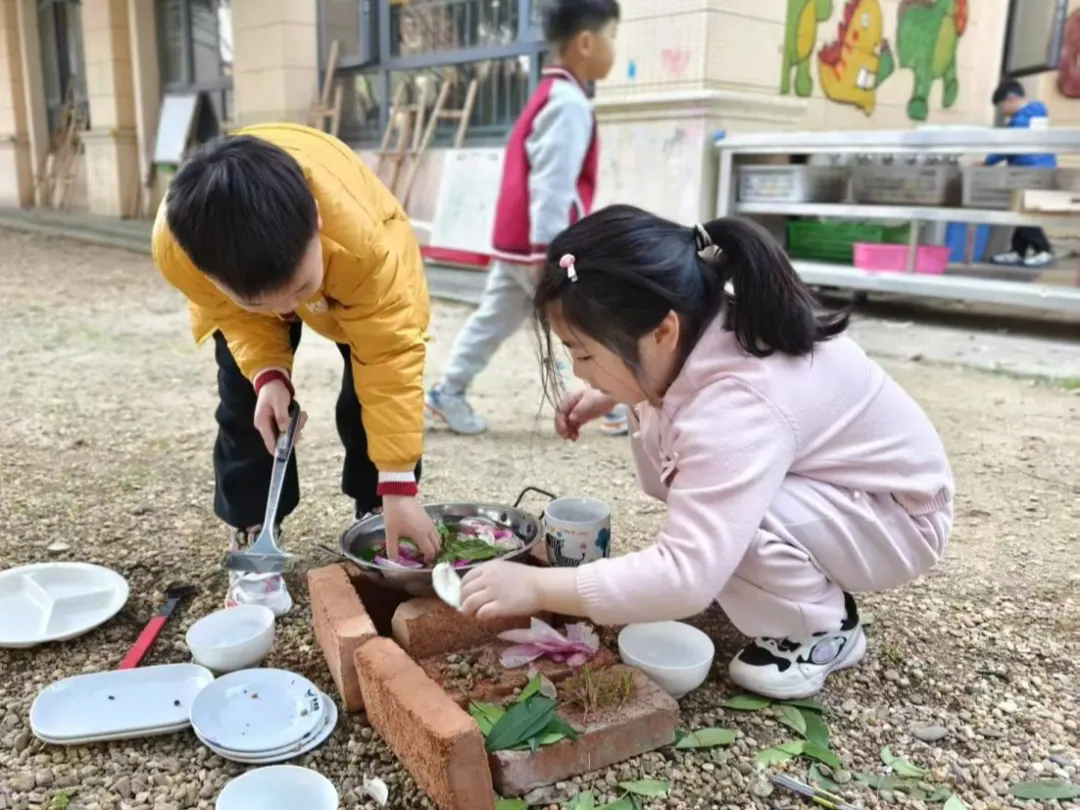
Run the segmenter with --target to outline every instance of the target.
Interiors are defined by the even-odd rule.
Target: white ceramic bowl
[[[273,766],[252,770],[229,782],[218,796],[215,806],[216,810],[337,810],[339,803],[339,795],[331,782],[319,773],[307,768],[291,766]]]
[[[641,669],[664,690],[677,699],[700,686],[707,679],[715,654],[714,644],[706,634],[688,624],[671,621],[627,625],[619,634],[618,642],[621,659],[627,665]]]
[[[194,657],[196,662],[218,673],[225,673],[257,666],[273,648],[275,636],[275,616],[269,608],[259,605],[240,605],[214,612],[200,619],[188,629],[186,636],[186,642]]]

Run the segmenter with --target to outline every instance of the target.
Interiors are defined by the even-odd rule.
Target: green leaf
[[[927,802],[933,804],[939,804],[948,800],[954,798],[951,792],[947,787],[939,786],[930,791],[926,799]],[[955,810],[964,810],[963,803],[957,798],[961,805]]]
[[[1080,798],[1080,785],[1068,783],[1057,780],[1038,780],[1018,783],[1012,786],[1011,792],[1014,797],[1027,800],[1067,800]]]
[[[594,794],[590,791],[586,791],[577,795],[568,806],[566,810],[594,810],[595,806]]]
[[[820,714],[825,714],[828,710],[823,704],[817,701],[808,699],[804,700],[800,699],[798,700],[792,700],[784,701],[784,705],[791,706],[801,709]]]
[[[519,798],[507,799],[498,799],[495,803],[495,810],[527,810],[528,806],[524,800]]]
[[[638,810],[639,806],[635,796],[627,795],[613,802],[601,806],[598,810]]]
[[[773,701],[771,699],[749,694],[740,694],[729,698],[723,703],[724,707],[741,711],[759,711],[771,705]]]
[[[923,769],[916,766],[904,758],[893,755],[888,746],[881,750],[881,758],[884,763],[891,768],[895,774],[902,777],[920,779],[925,777],[927,772]]]
[[[670,783],[665,780],[657,780],[647,779],[643,780],[624,782],[620,782],[619,787],[631,794],[647,797],[666,797],[670,788]]]
[[[799,740],[792,741],[789,741],[775,747],[790,754],[793,756],[802,756],[805,752],[806,745],[805,741]]]
[[[831,791],[835,791],[840,789],[840,785],[831,778],[822,772],[819,764],[814,762],[808,770],[808,779],[812,785],[816,785]]]
[[[778,747],[764,749],[755,754],[754,763],[757,768],[762,769],[777,765],[795,758],[796,754],[790,753]]]
[[[802,718],[806,726],[804,734],[807,741],[821,748],[829,748],[830,744],[830,733],[828,727],[820,715],[814,711],[809,709],[801,709]]]
[[[486,737],[486,750],[490,753],[510,749],[527,742],[532,738],[538,735],[548,726],[555,714],[555,702],[546,698],[536,696],[526,701],[513,704],[494,725]]]
[[[842,769],[842,763],[838,756],[827,748],[816,745],[808,742],[804,747],[803,755],[809,758],[817,760],[835,769]]]
[[[944,805],[943,810],[967,810],[967,805],[958,797],[954,795],[950,795]]]
[[[578,739],[579,734],[574,728],[561,718],[556,715],[543,730],[542,736],[545,740],[549,737],[556,737],[555,742],[564,739],[574,740]],[[541,742],[542,745],[554,744],[550,742]]]
[[[797,708],[787,705],[783,705],[779,707],[779,722],[784,725],[790,728],[800,735],[806,736],[807,726],[802,714]]]
[[[732,744],[737,737],[737,731],[716,727],[709,727],[692,731],[684,734],[679,737],[674,747],[678,749],[696,749],[726,746]]]
[[[469,706],[469,713],[477,724],[485,738],[491,731],[493,727],[505,713],[505,709],[497,705],[488,703],[472,702]]]
[[[525,701],[530,697],[538,693],[542,684],[542,676],[538,673],[532,677],[514,702],[520,703]]]

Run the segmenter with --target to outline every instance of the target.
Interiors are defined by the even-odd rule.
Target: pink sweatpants
[[[855,593],[884,590],[911,582],[930,569],[943,555],[954,514],[952,504],[929,514],[912,516],[890,496],[853,492],[797,475],[788,475],[745,556],[717,600],[737,629],[749,636],[804,638],[818,632],[835,630],[844,619],[844,591]]]

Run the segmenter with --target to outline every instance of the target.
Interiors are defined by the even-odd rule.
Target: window
[[[1011,0],[1005,42],[1003,65],[1003,75],[1016,78],[1057,70],[1062,47],[1065,21],[1068,10],[1068,0]]]
[[[81,7],[79,0],[38,0],[38,17],[47,121],[50,133],[56,133],[63,124],[63,108],[65,103],[71,102],[79,112],[82,120],[89,128],[89,114],[86,84],[85,61],[82,38]]]
[[[409,82],[411,104],[425,85],[431,88],[427,95],[429,105],[433,103],[438,87],[449,76],[454,82],[447,109],[461,109],[470,80],[478,80],[478,91],[467,135],[472,142],[503,139],[536,86],[546,49],[538,21],[540,0],[320,0],[320,48],[324,62],[331,41],[338,40],[340,57],[337,76],[344,89],[340,136],[349,142],[378,143],[386,127],[393,98],[401,82]],[[456,129],[455,121],[445,121],[436,135],[437,142],[451,139]]]
[[[157,20],[163,89],[167,92],[200,91],[206,93],[219,121],[223,123],[231,120],[233,111],[232,67],[233,59],[233,44],[230,0],[157,0]]]

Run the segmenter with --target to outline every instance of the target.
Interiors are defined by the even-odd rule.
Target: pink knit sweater
[[[796,474],[857,492],[890,494],[912,515],[928,514],[950,506],[955,486],[944,447],[928,417],[908,394],[845,335],[817,345],[812,356],[799,358],[778,354],[760,360],[742,351],[733,334],[720,328],[719,318],[703,335],[658,409],[646,404],[636,406],[637,428],[632,440],[638,483],[645,492],[667,503],[667,522],[654,544],[643,550],[581,566],[577,573],[577,588],[592,621],[607,624],[689,617],[705,609],[733,575],[787,474]]]

